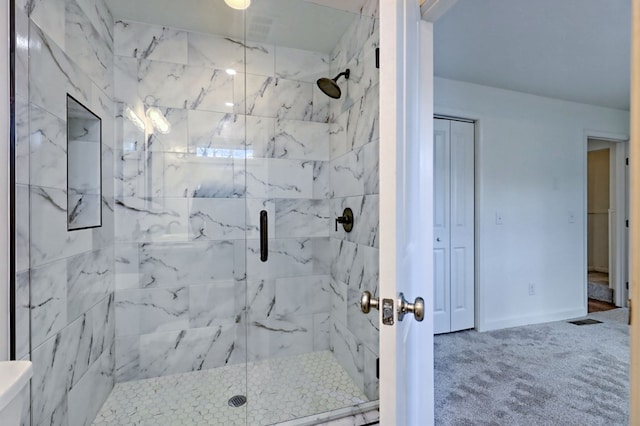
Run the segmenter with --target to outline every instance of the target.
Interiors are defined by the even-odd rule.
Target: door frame
[[[609,277],[613,276],[613,282],[610,281],[610,288],[614,288],[614,303],[620,307],[628,307],[627,298],[624,291],[626,286],[625,274],[621,273],[628,265],[624,259],[629,256],[629,250],[625,243],[625,236],[626,230],[625,221],[627,220],[626,205],[628,194],[625,188],[625,162],[626,156],[623,149],[625,143],[629,143],[629,136],[625,134],[618,134],[585,129],[583,140],[584,151],[583,160],[584,189],[583,204],[583,237],[584,287],[585,308],[588,304],[588,181],[588,165],[589,139],[596,139],[609,142],[614,149],[610,149],[610,155],[613,155],[613,161],[609,162],[615,164],[615,169],[610,170],[610,188],[615,189],[615,231],[609,230],[609,242],[613,242],[609,247],[609,259],[615,259],[614,263],[609,265]]]
[[[630,247],[630,296],[631,300],[630,319],[631,323],[630,332],[630,424],[640,424],[640,296],[640,291],[633,291],[639,285],[640,277],[640,226],[636,226],[640,223],[640,172],[640,0],[632,0],[631,13],[631,60],[630,121],[630,167],[629,171],[630,193],[630,227],[629,231]]]

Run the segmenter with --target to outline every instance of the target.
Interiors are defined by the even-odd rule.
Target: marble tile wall
[[[330,74],[330,55],[284,47],[254,43],[138,23],[116,21],[114,37],[115,98],[120,104],[117,115],[115,230],[116,248],[116,365],[118,382],[329,349],[331,292],[330,232],[332,228],[330,122],[330,98],[318,95],[315,79]],[[269,214],[269,262],[259,261],[259,212],[263,209]],[[170,132],[159,133],[147,117],[149,107],[157,107],[169,125]]]
[[[37,0],[33,1],[16,1],[15,13],[16,31],[15,106],[16,126],[16,238],[15,242],[17,358],[32,359],[34,372],[31,384],[31,402],[25,408],[25,424],[42,425],[90,424],[114,385],[115,350],[114,283],[115,270],[114,247],[114,190],[113,163],[114,133],[113,72],[113,20],[103,1],[73,0]],[[102,118],[103,227],[67,232],[67,126],[66,104],[68,92]]]
[[[376,360],[378,356],[378,320],[376,315],[361,314],[359,302],[362,292],[366,290],[377,296],[379,276],[379,241],[378,236],[379,212],[379,175],[378,171],[379,145],[379,71],[375,66],[375,50],[379,44],[378,0],[367,0],[361,8],[360,14],[335,48],[331,57],[331,75],[336,75],[347,68],[351,71],[349,80],[341,80],[343,95],[341,99],[330,102],[330,161],[329,170],[331,186],[330,217],[340,216],[345,207],[350,207],[355,215],[353,231],[347,234],[342,228],[330,235],[331,268],[330,273],[331,307],[330,346],[341,364],[370,399],[378,399],[378,381],[376,377]]]

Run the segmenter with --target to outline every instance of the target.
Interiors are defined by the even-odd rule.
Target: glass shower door
[[[326,7],[300,0],[265,0],[253,3],[246,11],[247,63],[245,110],[247,123],[246,193],[247,241],[246,327],[248,398],[248,425],[271,424],[332,411],[377,399],[376,359],[377,355],[377,317],[362,315],[358,298],[365,289],[377,293],[377,137],[377,70],[375,66],[375,49],[377,45],[377,0],[356,8],[358,13]],[[350,68],[350,79],[335,79],[342,92],[338,99],[331,98],[321,91],[316,83],[319,78],[332,78]],[[350,234],[334,222],[346,207],[351,207],[356,214],[354,229]],[[261,239],[260,217],[265,214],[268,239]]]

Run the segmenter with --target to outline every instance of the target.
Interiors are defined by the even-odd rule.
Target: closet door
[[[475,319],[474,222],[474,124],[470,123],[440,119],[434,119],[434,303],[434,334],[443,333],[473,328]]]
[[[450,126],[450,212],[450,289],[451,331],[457,331],[474,327],[475,314],[474,255],[474,123],[451,121]]]
[[[434,250],[433,254],[434,258],[434,333],[438,334],[451,331],[450,292],[450,171],[451,167],[450,156],[450,120],[434,119]]]

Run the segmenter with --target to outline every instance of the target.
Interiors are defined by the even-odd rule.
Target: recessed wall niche
[[[67,94],[67,223],[69,231],[89,228],[100,227],[102,223],[101,198],[102,194],[101,165],[102,123],[100,117],[95,114],[71,96]]]

